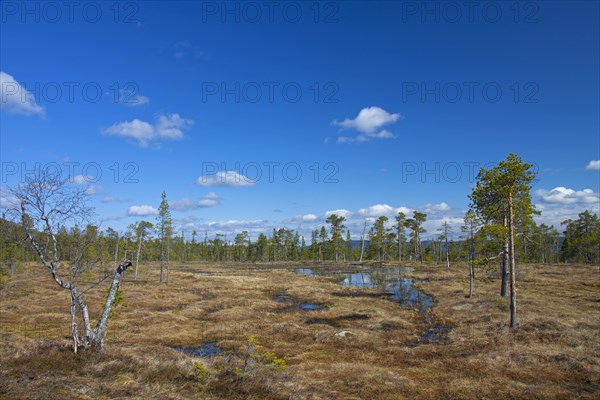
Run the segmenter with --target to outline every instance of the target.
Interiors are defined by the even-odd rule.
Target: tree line
[[[222,262],[339,261],[354,262],[363,261],[448,264],[468,261],[472,249],[476,258],[491,258],[500,252],[504,244],[503,220],[499,226],[488,226],[483,229],[477,223],[471,240],[467,228],[468,222],[454,230],[446,220],[437,233],[428,240],[423,240],[422,235],[427,232],[423,227],[428,215],[417,210],[409,217],[400,211],[391,222],[387,216],[378,217],[360,236],[362,240],[352,240],[350,230],[344,225],[345,217],[332,214],[327,219],[328,224],[312,231],[309,240],[295,230],[284,228],[273,229],[269,234],[261,233],[253,239],[247,230],[231,236],[220,232],[209,237],[208,232],[193,231],[187,238],[184,232],[175,233],[167,207],[159,207],[159,218],[153,221],[142,220],[129,225],[125,231],[120,232],[110,227],[103,230],[97,225],[91,224],[70,227],[60,226],[57,231],[57,249],[62,260],[72,260],[74,245],[84,239],[90,243],[83,251],[82,262],[107,267],[124,258],[131,258],[134,263],[136,276],[139,263],[160,262],[164,267],[168,264],[194,262]],[[598,216],[589,211],[583,211],[577,219],[564,221],[559,229],[564,229],[562,233],[555,227],[537,223],[532,219],[515,221],[515,257],[518,262],[547,263],[575,263],[598,264],[600,260],[600,222]],[[35,252],[23,244],[23,228],[2,216],[0,220],[1,264],[8,266],[20,262],[38,260]],[[163,280],[167,281],[167,267],[163,269]]]

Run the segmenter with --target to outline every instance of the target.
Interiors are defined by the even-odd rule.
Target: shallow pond
[[[362,271],[354,272],[334,271],[325,269],[299,268],[294,270],[298,274],[334,278],[337,283],[344,286],[350,286],[373,289],[378,289],[388,294],[390,300],[399,303],[402,307],[414,309],[424,316],[423,323],[427,326],[419,342],[413,345],[430,344],[445,344],[449,341],[448,336],[452,326],[437,324],[431,311],[435,302],[433,298],[415,287],[412,279],[406,277],[406,273],[413,270],[408,268],[376,268],[362,267]],[[424,283],[429,280],[422,280],[419,282]]]
[[[372,269],[368,271],[360,272],[338,272],[305,268],[299,268],[294,271],[299,274],[314,276],[330,277],[334,278],[338,284],[345,286],[350,286],[374,289],[379,289],[389,294],[391,300],[397,302],[402,306],[408,308],[414,308],[423,313],[427,312],[433,307],[434,301],[432,297],[414,287],[413,280],[403,275],[409,270],[400,268],[390,268]]]
[[[275,301],[278,303],[288,304],[293,305],[297,305],[298,308],[304,311],[309,311],[322,310],[323,306],[316,304],[308,302],[302,302],[286,294],[280,294],[275,296]]]

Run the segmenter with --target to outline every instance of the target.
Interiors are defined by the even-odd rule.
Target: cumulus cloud
[[[345,209],[337,209],[335,210],[330,210],[325,212],[324,217],[326,218],[333,214],[347,218],[349,218],[354,214],[350,211]]]
[[[320,218],[317,215],[313,214],[306,214],[304,215],[298,215],[288,220],[287,220],[283,222],[292,223],[302,224],[305,223],[311,223],[316,221]]]
[[[557,187],[549,191],[548,190],[540,189],[535,192],[540,201],[547,203],[569,204],[580,203],[596,203],[600,201],[600,194],[595,192],[591,189],[585,189],[578,191],[560,186],[562,187]]]
[[[200,208],[205,208],[212,207],[216,206],[220,204],[219,196],[213,192],[209,192],[201,198],[196,200],[191,200],[186,198],[170,202],[170,208],[177,211],[187,211]]]
[[[141,205],[139,206],[131,206],[128,208],[127,215],[130,216],[144,216],[157,215],[159,211],[155,208],[149,205]]]
[[[37,104],[34,96],[25,88],[16,81],[14,77],[4,72],[0,71],[0,109],[10,112],[27,116],[36,115],[43,117],[46,114],[44,108]]]
[[[350,129],[358,131],[360,135],[354,136],[340,136],[337,140],[338,143],[360,143],[375,139],[384,139],[395,138],[395,135],[388,130],[382,128],[383,126],[397,122],[402,116],[398,113],[390,113],[379,107],[374,106],[363,108],[354,119],[347,118],[342,121],[335,120],[331,123],[344,129]]]
[[[201,232],[207,232],[211,236],[217,233],[231,235],[244,231],[250,232],[255,238],[258,233],[268,232],[270,227],[266,226],[268,221],[264,219],[248,220],[234,220],[236,219],[221,221],[204,221],[194,216],[189,216],[184,218],[174,219],[174,223],[177,230],[182,230],[190,233],[194,231]]]
[[[424,206],[423,207],[423,211],[427,213],[432,213],[448,211],[452,208],[447,204],[448,203],[442,202],[437,204],[433,204],[429,203]]]
[[[185,119],[179,116],[179,114],[171,114],[169,115],[160,115],[155,126],[155,130],[157,135],[162,138],[177,139],[183,138],[183,130],[192,126],[193,121],[189,119]]]
[[[542,205],[543,204],[533,204],[537,210],[542,212],[541,215],[534,216],[535,221],[539,224],[544,223],[549,226],[552,225],[560,231],[561,231],[561,223],[566,220],[571,219],[578,219],[578,214],[587,210],[595,214],[600,214],[600,202],[594,203],[586,203],[564,204],[558,203]]]
[[[150,141],[155,138],[154,127],[147,122],[135,119],[134,120],[121,122],[115,124],[103,130],[104,134],[112,136],[119,136],[134,139],[140,147],[147,147]]]
[[[395,208],[387,204],[377,204],[368,207],[359,209],[358,212],[359,215],[365,217],[374,217],[387,216],[388,218],[396,216],[400,212],[407,214],[412,210],[404,207]]]
[[[201,186],[205,186],[210,187],[210,186],[233,187],[250,186],[254,185],[256,181],[238,173],[238,172],[232,170],[230,171],[220,171],[215,174],[209,175],[205,175],[198,177],[196,183]]]
[[[246,228],[253,228],[262,226],[268,221],[263,219],[258,219],[256,220],[239,220],[217,221],[209,222],[207,225],[211,228],[218,230],[223,229],[227,230],[230,229],[235,229],[233,230],[239,229],[243,230]]]
[[[588,164],[585,169],[588,170],[600,170],[600,160],[591,160]]]
[[[307,222],[312,222],[317,220],[318,219],[317,215],[313,214],[307,214],[302,216],[302,221]]]
[[[161,139],[169,139],[173,140],[182,139],[184,135],[183,130],[193,126],[193,120],[183,118],[177,114],[172,114],[166,115],[162,114],[158,116],[157,120],[154,125],[138,119],[120,122],[102,130],[103,134],[111,136],[119,136],[132,139],[141,147],[148,147],[149,143],[157,142]]]

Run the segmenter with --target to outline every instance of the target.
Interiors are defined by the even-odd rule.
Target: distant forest
[[[467,232],[457,232],[441,231],[435,240],[416,240],[415,229],[423,229],[414,225],[410,228],[411,219],[398,230],[398,224],[386,229],[388,217],[382,216],[365,233],[364,240],[351,240],[349,231],[341,224],[337,228],[332,223],[312,232],[311,238],[305,238],[296,231],[283,228],[275,229],[268,235],[261,233],[257,238],[251,238],[249,232],[243,231],[232,237],[218,233],[211,237],[206,233],[193,232],[190,237],[185,237],[183,233],[171,235],[165,246],[153,222],[141,221],[129,226],[126,232],[120,233],[111,228],[101,231],[97,225],[60,227],[56,235],[60,259],[67,261],[80,258],[72,252],[83,252],[80,262],[110,266],[117,261],[127,258],[140,262],[161,261],[165,249],[169,263],[204,262],[239,262],[300,261],[317,262],[331,260],[353,262],[362,261],[403,262],[415,262],[420,261],[441,263],[446,262],[446,251],[450,262],[465,262],[469,260],[470,243]],[[585,210],[578,219],[562,222],[563,232],[543,224],[538,225],[532,220],[518,228],[515,243],[515,255],[518,261],[541,263],[577,263],[598,264],[600,260],[600,221],[597,215]],[[7,266],[26,261],[37,261],[37,256],[31,247],[25,244],[22,225],[8,221],[3,216],[0,220],[1,264]],[[493,230],[479,229],[473,236],[475,257],[481,259],[494,257],[501,251],[503,244],[502,236]],[[450,234],[461,238],[450,241]]]

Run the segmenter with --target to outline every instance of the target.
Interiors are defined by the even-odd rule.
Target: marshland
[[[157,285],[161,268],[156,264],[141,265],[137,279],[126,275],[122,283],[123,297],[111,316],[105,349],[98,353],[82,351],[74,355],[70,342],[68,293],[57,291],[39,264],[24,264],[1,292],[0,321],[2,328],[0,393],[6,398],[51,398],[94,399],[123,397],[142,398],[270,399],[527,398],[595,398],[600,390],[600,280],[597,266],[522,264],[518,278],[521,319],[517,331],[508,330],[507,300],[498,295],[500,280],[494,272],[477,275],[475,297],[468,299],[468,269],[466,265],[406,265],[298,264],[284,263],[201,263],[172,265],[169,284]],[[434,300],[427,310],[395,300],[388,289],[340,284],[340,274],[377,273],[382,270],[394,272]],[[248,340],[253,336],[262,348],[285,362],[284,368],[258,368],[251,372],[227,372],[231,367],[240,369],[248,356]],[[450,327],[443,341],[427,341],[426,333],[435,324]],[[207,343],[225,352],[190,354],[177,349],[198,349]],[[101,304],[106,291],[99,289],[88,293],[90,303]],[[310,268],[323,276],[297,273],[299,268]],[[302,302],[320,305],[318,310],[302,310]]]

